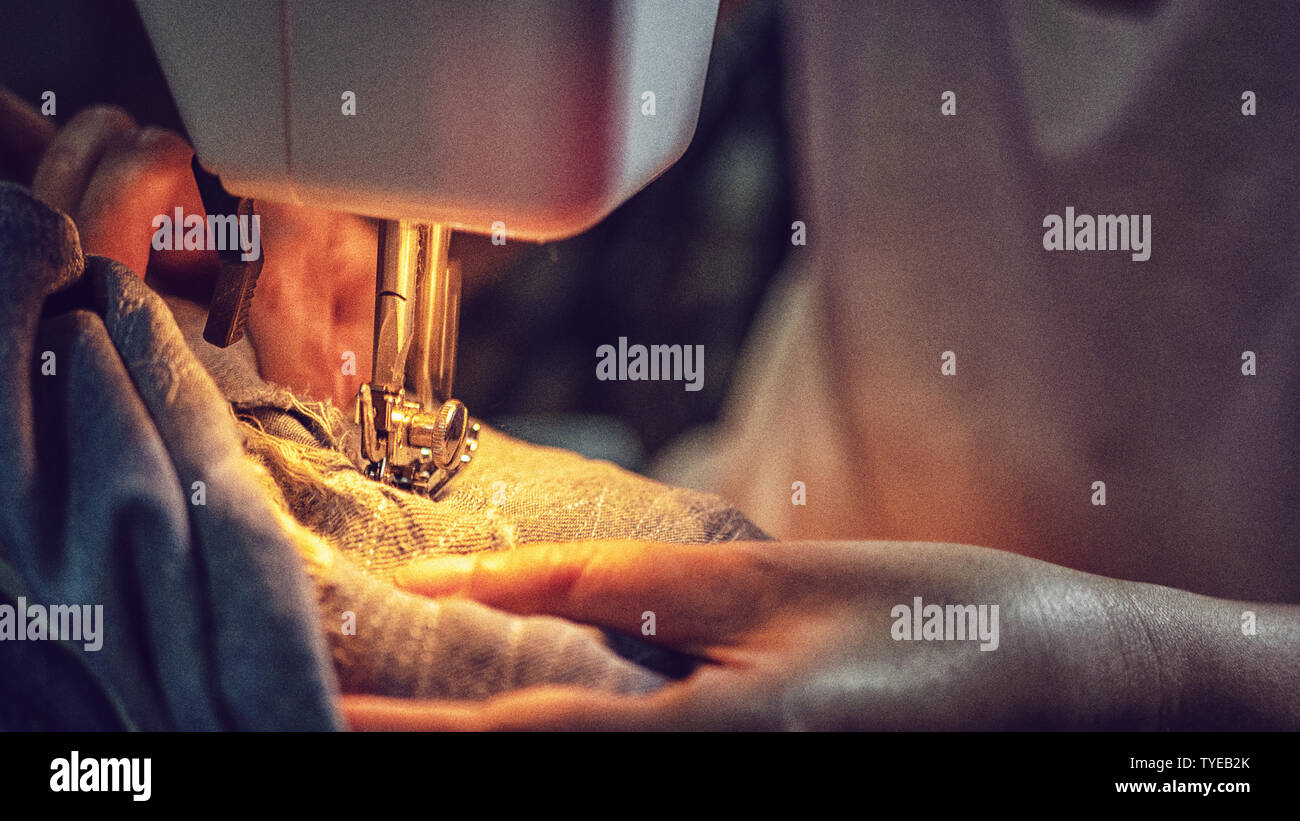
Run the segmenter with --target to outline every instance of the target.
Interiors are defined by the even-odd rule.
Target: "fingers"
[[[33,193],[49,205],[75,218],[84,193],[93,173],[110,144],[136,131],[136,123],[126,112],[116,107],[96,106],[80,112],[53,138],[36,169],[33,180]]]
[[[258,284],[249,319],[248,335],[257,352],[263,378],[319,400],[330,396],[340,408],[350,408],[361,384],[369,373],[374,329],[373,321],[376,250],[374,223],[360,217],[259,201],[262,229],[261,242],[267,261]],[[353,368],[341,368],[343,357],[353,358]]]
[[[0,179],[10,180],[26,186],[31,185],[39,161],[56,133],[55,125],[34,108],[5,88],[0,87]]]
[[[74,215],[85,251],[119,260],[143,277],[148,266],[157,215],[171,216],[178,204],[188,214],[204,213],[190,166],[192,151],[182,138],[172,132],[150,127],[110,140],[86,185],[85,192]]]
[[[128,114],[115,107],[95,106],[80,113],[55,135],[35,170],[33,192],[49,204],[74,217],[85,253],[114,258],[144,277],[152,257],[163,269],[171,269],[171,274],[193,275],[199,270],[214,274],[217,262],[211,252],[152,251],[156,216],[172,216],[176,206],[191,214],[203,214],[202,204],[189,164],[193,151],[178,134],[155,127],[139,128]]]
[[[649,695],[623,696],[569,687],[543,687],[526,689],[481,702],[424,701],[364,695],[343,696],[342,701],[343,712],[352,729],[364,731],[538,731],[659,730],[682,729],[687,726],[687,713],[682,695],[682,686],[678,685]]]
[[[533,545],[513,550],[431,560],[412,565],[397,575],[397,585],[428,596],[460,595],[502,609],[525,614],[543,613],[640,635],[649,618],[654,620],[653,640],[694,651],[721,642],[765,619],[781,599],[781,587],[743,543],[693,546],[640,542],[580,542],[548,545]]]

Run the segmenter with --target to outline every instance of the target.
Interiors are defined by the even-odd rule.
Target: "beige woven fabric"
[[[573,684],[616,692],[646,691],[662,685],[664,660],[633,640],[620,640],[618,653],[601,632],[553,618],[512,616],[465,600],[430,600],[398,590],[390,583],[395,571],[412,561],[440,554],[509,549],[528,542],[628,538],[689,543],[764,538],[744,517],[717,497],[658,484],[604,462],[594,462],[568,452],[528,444],[484,427],[475,461],[437,501],[365,479],[339,451],[302,442],[283,415],[271,425],[287,436],[264,433],[261,421],[246,427],[248,451],[267,467],[295,520],[327,546],[303,549],[318,592],[323,623],[343,691],[435,698],[484,698],[506,690],[540,684]],[[351,613],[356,635],[344,632],[345,613]]]
[[[284,509],[318,594],[322,622],[343,691],[432,698],[483,698],[506,690],[540,684],[574,684],[617,692],[650,690],[664,682],[664,676],[628,659],[651,659],[632,639],[615,651],[601,631],[548,617],[516,617],[465,600],[431,600],[396,589],[391,582],[397,570],[413,561],[442,554],[509,549],[532,542],[628,539],[695,544],[767,537],[720,497],[663,485],[605,462],[589,460],[570,452],[528,444],[484,425],[475,459],[436,500],[375,483],[360,473],[356,427],[331,406],[300,400],[261,381],[246,343],[221,352],[197,340],[204,314],[195,306],[172,302],[172,310],[197,355],[232,404],[245,434],[245,450],[264,466],[275,487],[267,487]],[[355,634],[343,630],[350,616]]]
[[[368,480],[346,459],[325,449],[294,445],[300,456],[320,466],[319,476],[292,471],[283,464],[270,464],[299,522],[327,538],[368,575],[390,580],[396,570],[413,560],[438,554],[510,549],[524,543],[626,538],[679,543],[704,543],[765,537],[745,517],[717,496],[674,488],[642,477],[605,462],[592,461],[567,451],[527,444],[484,425],[474,461],[436,501]]]

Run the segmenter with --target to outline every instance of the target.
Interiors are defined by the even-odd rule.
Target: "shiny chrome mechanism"
[[[477,446],[478,424],[472,421],[463,403],[451,397],[455,358],[460,294],[460,268],[448,261],[450,230],[447,226],[416,221],[403,220],[381,222],[377,271],[374,346],[371,381],[361,387],[357,398],[356,421],[360,426],[367,475],[378,481],[432,495],[442,488],[470,461]]]

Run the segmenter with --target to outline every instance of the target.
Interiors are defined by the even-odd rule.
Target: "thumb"
[[[658,642],[680,646],[705,645],[720,641],[750,625],[763,615],[764,602],[751,553],[740,543],[695,546],[631,541],[609,541],[530,545],[511,550],[432,559],[411,564],[394,579],[399,587],[428,596],[461,596],[516,613],[553,615],[636,635],[643,634]],[[653,622],[654,634],[641,629]]]
[[[483,702],[443,701],[424,701],[368,695],[344,695],[341,700],[342,711],[351,729],[361,731],[462,731],[661,730],[683,728],[686,716],[686,706],[678,685],[662,692],[645,695],[618,695],[571,687],[553,686],[530,688],[499,696]]]

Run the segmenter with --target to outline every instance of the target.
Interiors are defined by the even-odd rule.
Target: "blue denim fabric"
[[[229,405],[186,346],[165,304],[130,271],[112,260],[82,256],[73,224],[17,186],[0,183],[0,354],[9,367],[0,371],[0,452],[9,457],[0,477],[0,550],[20,581],[29,603],[103,605],[103,649],[88,652],[77,642],[38,649],[0,640],[0,699],[20,699],[51,679],[65,687],[67,700],[98,687],[106,697],[84,727],[114,726],[113,701],[141,729],[336,729],[342,726],[336,707],[337,682],[321,635],[312,591],[294,547],[276,525],[270,503],[249,472]],[[89,708],[84,699],[48,716],[29,716],[26,728],[68,727],[68,717]],[[205,505],[190,503],[195,481],[205,482]],[[54,354],[54,374],[41,373],[47,350]],[[70,663],[60,651],[79,653],[86,669]]]

